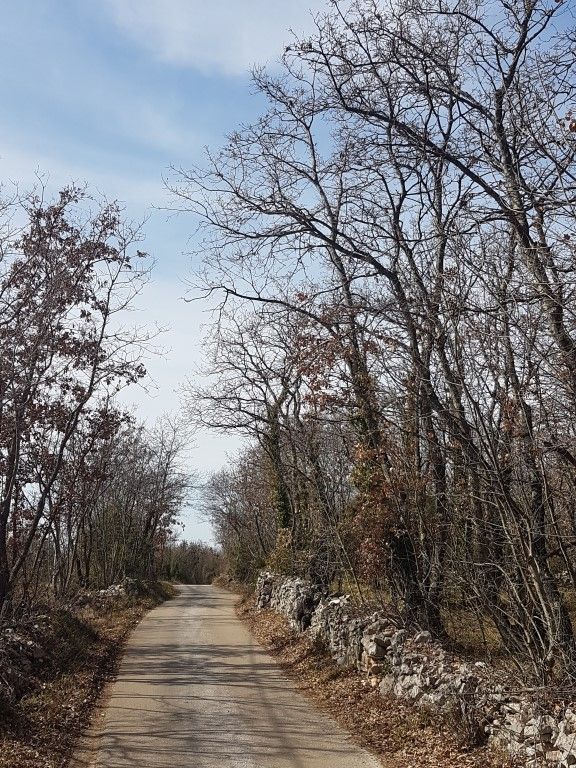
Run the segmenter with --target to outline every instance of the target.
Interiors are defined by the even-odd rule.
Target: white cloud
[[[117,199],[130,205],[131,209],[143,217],[151,205],[163,202],[166,193],[159,173],[155,176],[145,173],[138,173],[127,174],[121,170],[115,171],[108,164],[104,167],[99,167],[95,164],[86,164],[69,162],[57,153],[46,153],[21,147],[16,143],[0,134],[0,184],[8,194],[16,185],[25,193],[38,185],[40,180],[46,185],[48,193],[53,193],[71,183],[87,184],[91,193],[104,196],[109,199]]]
[[[169,152],[176,157],[188,154],[192,151],[197,151],[201,146],[193,132],[172,115],[163,113],[157,105],[138,103],[129,115],[126,111],[118,115],[118,124],[124,129],[125,135],[136,135],[139,142],[144,143],[149,146]]]
[[[264,63],[278,59],[290,37],[290,28],[298,34],[312,27],[312,12],[321,10],[325,5],[324,0],[211,0],[112,0],[105,0],[105,4],[122,30],[134,40],[162,60],[176,65],[189,66],[205,71],[215,70],[231,75],[245,73],[254,63]]]
[[[138,418],[151,423],[166,413],[178,414],[183,406],[182,399],[183,385],[192,377],[198,382],[195,372],[202,364],[204,357],[204,343],[205,326],[213,320],[206,301],[186,302],[183,297],[187,290],[183,280],[156,276],[145,288],[136,301],[133,322],[152,329],[159,326],[163,331],[155,342],[159,354],[149,354],[145,361],[150,378],[146,387],[130,387],[121,394],[120,399],[124,404],[133,406]],[[226,436],[207,430],[198,430],[190,447],[190,465],[203,477],[223,466],[227,455],[238,450],[246,442],[240,435],[231,430]]]

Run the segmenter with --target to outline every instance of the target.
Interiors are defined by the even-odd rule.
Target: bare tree
[[[29,556],[41,523],[47,515],[52,491],[65,463],[66,451],[90,402],[107,391],[113,392],[145,375],[139,348],[144,339],[139,333],[120,326],[115,319],[138,293],[148,270],[138,251],[132,256],[130,248],[136,233],[122,224],[117,206],[106,205],[94,215],[84,215],[77,209],[85,196],[76,189],[65,190],[52,205],[33,198],[27,205],[28,225],[2,258],[0,343],[3,371],[0,389],[0,452],[2,491],[0,506],[0,607],[5,605]]]
[[[287,497],[308,513],[298,515],[309,524],[322,502],[314,476],[320,453],[308,450],[326,423],[344,423],[357,442],[343,463],[340,482],[352,488],[345,511],[339,510],[335,536],[347,531],[357,557],[346,566],[384,590],[407,619],[440,635],[449,629],[448,608],[455,596],[484,623],[492,621],[506,647],[541,679],[574,674],[574,635],[562,589],[563,569],[573,585],[574,522],[576,365],[572,226],[575,198],[575,91],[573,34],[566,29],[565,4],[544,0],[483,3],[417,0],[401,3],[362,0],[335,4],[318,18],[314,35],[287,48],[280,77],[257,71],[254,82],[269,104],[260,121],[231,135],[221,152],[208,156],[207,167],[179,173],[173,189],[205,226],[207,256],[201,282],[223,310],[219,334],[230,334],[229,350],[242,335],[230,324],[228,308],[244,303],[258,310],[257,358],[274,355],[277,317],[283,317],[284,347],[298,346],[289,358],[295,383],[284,403],[277,465],[283,467]],[[270,426],[260,389],[271,373],[260,364],[253,367],[240,403],[230,379],[213,387],[212,403],[223,397],[234,420],[250,414],[242,427],[260,435],[255,414]],[[247,360],[236,356],[240,379]]]

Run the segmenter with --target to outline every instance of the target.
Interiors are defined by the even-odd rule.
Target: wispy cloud
[[[104,0],[104,4],[124,33],[162,60],[173,64],[232,75],[244,74],[254,63],[265,63],[279,58],[293,28],[296,34],[312,27],[312,14],[325,6],[324,0],[245,0],[210,0]]]
[[[252,119],[255,108],[244,78],[202,76],[206,74],[244,74],[252,63],[276,58],[282,51],[290,26],[299,31],[311,23],[308,6],[320,7],[324,0],[235,0],[99,0],[48,2],[44,0],[28,0],[24,3],[6,3],[0,27],[0,64],[5,75],[0,82],[0,96],[5,107],[0,124],[0,199],[17,184],[25,192],[38,183],[38,173],[50,195],[71,181],[86,182],[91,193],[125,202],[127,218],[145,222],[143,248],[157,259],[152,282],[145,288],[131,321],[168,328],[159,342],[167,354],[147,361],[154,383],[149,394],[135,388],[125,393],[125,402],[134,404],[139,417],[152,421],[161,413],[178,409],[178,386],[191,374],[203,351],[199,326],[208,319],[200,306],[179,301],[190,268],[186,256],[192,224],[184,217],[174,217],[154,208],[169,202],[162,180],[170,166],[199,161],[204,143],[218,144],[224,134],[239,122]],[[203,432],[196,437],[197,449],[190,460],[204,472],[217,468],[238,444],[233,435],[223,438]],[[196,535],[190,522],[187,535]]]
[[[17,186],[23,191],[29,191],[41,182],[47,186],[48,192],[54,192],[71,183],[87,184],[93,193],[130,203],[131,207],[139,212],[146,211],[151,205],[161,203],[166,193],[159,175],[153,175],[133,173],[129,175],[120,171],[114,171],[110,166],[97,168],[96,164],[86,165],[69,160],[65,160],[57,154],[34,152],[21,147],[7,137],[0,134],[0,181],[7,192]]]

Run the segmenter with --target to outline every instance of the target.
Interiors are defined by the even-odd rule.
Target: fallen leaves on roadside
[[[243,598],[236,607],[239,617],[248,623],[254,635],[305,694],[311,698],[345,728],[358,743],[378,756],[386,768],[508,768],[512,768],[513,761],[484,747],[469,749],[463,746],[457,723],[444,719],[437,713],[417,707],[394,697],[384,697],[354,670],[338,667],[325,651],[311,643],[306,636],[294,633],[285,619],[272,611],[256,611],[253,599]]]
[[[31,670],[28,690],[14,706],[0,717],[0,768],[65,768],[78,738],[90,722],[91,715],[105,685],[114,678],[125,641],[132,630],[146,612],[166,596],[158,593],[127,600],[109,601],[103,606],[89,605],[77,610],[55,614],[47,628],[42,644],[48,661],[44,669]]]

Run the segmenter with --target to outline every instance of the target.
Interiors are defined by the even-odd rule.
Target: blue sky
[[[169,217],[157,208],[169,202],[162,183],[171,166],[186,166],[201,160],[204,146],[218,146],[228,131],[257,116],[263,105],[250,88],[249,71],[253,63],[273,64],[290,38],[289,28],[299,32],[311,28],[311,12],[323,8],[324,0],[127,0],[27,0],[3,3],[0,33],[0,104],[0,181],[30,187],[39,172],[53,190],[71,181],[86,182],[92,190],[122,201],[130,218],[147,219],[145,248],[155,257],[157,265],[152,280],[139,301],[138,320],[150,324],[157,323],[168,329],[161,342],[167,351],[164,357],[151,359],[147,365],[155,382],[150,394],[133,390],[128,396],[140,418],[151,422],[163,413],[177,410],[179,385],[192,374],[201,359],[201,325],[208,320],[207,306],[186,304],[181,300],[191,268],[186,253],[194,223],[185,217]],[[198,434],[189,463],[204,472],[220,467],[239,442],[233,437]],[[186,535],[209,539],[209,530],[190,509],[186,516]]]

